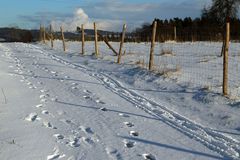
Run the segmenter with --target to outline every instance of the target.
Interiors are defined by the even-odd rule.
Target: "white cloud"
[[[59,31],[60,26],[64,26],[64,30],[75,31],[78,25],[85,24],[85,28],[89,29],[93,29],[93,22],[97,22],[98,28],[102,30],[115,31],[121,31],[123,23],[127,23],[128,27],[128,31],[130,31],[137,27],[139,27],[142,23],[147,22],[151,23],[154,18],[167,19],[177,17],[182,18],[190,16],[194,18],[200,16],[201,10],[204,6],[209,4],[212,0],[197,0],[193,1],[189,0],[181,0],[176,2],[172,0],[164,0],[160,2],[136,2],[132,3],[124,2],[120,0],[100,0],[98,1],[90,2],[85,5],[78,8],[72,13],[61,11],[63,12],[54,12],[50,11],[38,12],[32,15],[20,15],[19,17],[26,22],[28,22],[36,28],[39,28],[39,23],[45,24],[47,26],[51,22],[55,30]],[[76,7],[75,5],[70,8]]]
[[[66,17],[65,19],[61,20],[52,21],[51,23],[53,27],[54,30],[59,30],[60,26],[63,26],[64,30],[73,31],[75,31],[78,25],[79,27],[81,24],[85,24],[89,23],[89,18],[87,14],[85,13],[83,9],[79,8],[75,11],[75,12],[73,16],[71,17]]]
[[[93,27],[93,22],[96,22],[98,27],[98,29],[112,31],[118,30],[120,29],[123,22],[119,20],[100,19],[93,19],[89,18],[89,17],[82,8],[78,8],[75,12],[72,17],[66,17],[65,19],[61,20],[51,21],[52,26],[55,31],[60,30],[60,26],[63,26],[64,30],[67,31],[76,31],[77,26],[81,26],[81,24],[84,24],[85,28],[88,29],[92,29]]]
[[[146,12],[152,9],[155,9],[157,7],[156,4],[145,3],[137,4],[127,4],[120,2],[106,2],[102,3],[98,3],[100,4],[94,8],[100,10],[104,9],[106,12],[106,10],[112,12],[119,12],[123,13],[124,12],[131,13]]]

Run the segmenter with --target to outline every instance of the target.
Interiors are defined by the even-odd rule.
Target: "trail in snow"
[[[71,120],[63,119],[61,121],[67,125],[74,126],[75,130],[72,130],[70,135],[54,134],[53,137],[55,137],[58,143],[65,145],[71,148],[78,148],[81,146],[82,149],[85,148],[83,152],[79,152],[78,158],[73,156],[69,156],[68,160],[75,159],[87,159],[88,151],[90,148],[95,147],[95,144],[99,142],[99,136],[89,127],[82,126],[78,127]],[[26,86],[30,86],[29,89],[35,89],[39,88],[40,92],[39,99],[40,103],[38,105],[34,106],[41,111],[42,115],[56,117],[51,113],[45,109],[49,102],[49,100],[56,102],[59,100],[55,97],[56,98],[51,98],[52,96],[49,92],[49,90],[44,89],[43,85],[44,83],[40,81],[36,84],[30,80],[32,78],[36,80],[38,77],[33,71],[29,70],[24,70],[26,69],[21,59],[16,56],[12,55],[12,54],[8,48],[4,48],[7,56],[12,58],[16,64],[18,70],[14,70],[17,74],[22,75],[20,81],[26,84]],[[24,120],[31,122],[38,121],[38,125],[41,122],[43,127],[51,129],[57,129],[57,127],[53,126],[51,122],[46,120],[50,118],[44,118],[40,117],[37,113],[33,112],[26,116]],[[47,160],[50,160],[66,158],[68,156],[62,152],[58,145],[54,147],[53,152],[47,156]],[[121,155],[116,149],[113,153],[102,141],[102,146],[106,148],[106,152],[112,159],[116,159],[121,160]],[[106,104],[97,97],[93,97],[91,92],[87,90],[83,91],[89,96],[89,100],[94,101],[100,104]],[[43,66],[42,70],[48,73],[54,74],[57,78],[57,72],[51,71],[47,68]],[[77,90],[77,83],[72,83],[71,85],[73,90]],[[61,115],[66,114],[62,111],[58,111],[58,114]],[[60,83],[65,81],[63,79],[59,79]],[[39,68],[41,67],[36,64],[35,67]],[[30,75],[24,75],[26,71]],[[85,136],[78,134],[82,132]],[[70,78],[69,76],[65,76],[65,78]],[[32,55],[27,55],[30,57]],[[33,62],[34,65],[36,62]],[[35,58],[35,56],[32,57]]]
[[[29,45],[31,49],[33,49],[37,52],[54,60],[68,66],[81,71],[95,78],[108,89],[147,113],[155,117],[188,136],[195,139],[214,151],[230,159],[239,159],[240,145],[238,141],[217,132],[210,128],[207,128],[196,123],[168,109],[167,108],[168,104],[163,104],[157,103],[128,89],[122,84],[103,72],[98,72],[80,65],[75,64],[65,60],[61,57],[50,54],[38,47],[33,45]],[[95,147],[99,142],[104,145],[106,153],[113,159],[123,159],[117,149],[109,147],[101,141],[101,137],[91,128],[83,125],[77,126],[72,120],[66,119],[61,120],[65,125],[74,126],[75,130],[73,130],[71,135],[59,133],[54,134],[53,136],[59,144],[64,144],[71,148],[76,148],[83,147],[88,148]],[[54,118],[54,114],[45,108],[49,101],[58,102],[58,97],[53,96],[48,92],[50,91],[38,86],[43,86],[43,82],[40,81],[36,84],[30,81],[23,76],[22,81],[31,89],[40,89],[39,104],[34,107],[38,108],[41,112],[43,116],[50,116]],[[129,149],[136,146],[138,138],[142,134],[133,128],[135,124],[126,121],[122,123],[131,129],[128,133],[132,138],[122,137],[126,139],[123,142],[124,146]],[[33,112],[26,116],[26,120],[34,123],[37,119],[43,126],[50,129],[58,129],[51,122],[41,118],[41,115]],[[69,75],[64,75],[64,78],[57,77],[62,73],[59,73],[46,67],[42,67],[36,64],[35,66],[39,68],[46,73],[50,74],[58,80],[58,83],[64,83],[64,79],[71,79]],[[99,104],[104,106],[105,102],[93,95],[91,91],[87,90],[83,90],[84,93],[83,98],[90,101],[94,101]],[[66,157],[66,154],[60,151],[61,149],[56,146],[46,159],[60,159]],[[13,57],[17,65],[18,69],[16,70],[19,74],[23,73],[24,66],[19,58]],[[78,84],[74,82],[69,85],[73,94],[79,89]],[[141,155],[144,159],[156,159],[155,156],[149,153],[145,153]],[[86,159],[88,151],[86,150],[78,156],[78,159]],[[32,70],[26,70],[30,77],[37,78],[37,77]],[[130,116],[123,113],[119,113],[119,116],[126,118]],[[107,111],[107,108],[103,107],[99,108],[102,112]],[[61,115],[65,114],[64,111],[58,111],[57,114]],[[86,135],[83,135],[78,133],[82,133]]]
[[[122,84],[116,80],[115,80],[108,75],[102,72],[101,73],[97,73],[93,70],[85,67],[78,64],[75,64],[65,60],[58,56],[47,53],[42,50],[36,46],[30,46],[39,52],[49,57],[56,61],[66,65],[70,66],[75,69],[79,69],[84,72],[97,79],[107,88],[121,97],[132,103],[136,105],[136,107],[141,109],[150,114],[153,115],[169,125],[183,133],[188,136],[195,139],[200,142],[206,146],[210,149],[215,151],[226,157],[233,158],[231,159],[236,159],[240,158],[240,142],[230,137],[224,135],[213,130],[214,129],[204,127],[168,109],[166,104],[161,104],[157,103],[138,94],[128,89]]]

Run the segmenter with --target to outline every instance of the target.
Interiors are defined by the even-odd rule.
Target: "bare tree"
[[[202,12],[202,17],[210,19],[217,22],[217,23],[223,27],[223,43],[221,55],[222,57],[223,53],[223,52],[225,48],[226,43],[225,42],[225,34],[226,36],[225,30],[225,26],[227,21],[230,21],[230,18],[236,18],[237,16],[238,11],[240,3],[240,0],[212,0],[212,6],[209,8],[204,8]]]
[[[222,24],[226,24],[225,23],[228,18],[236,18],[237,16],[238,9],[240,4],[240,0],[213,0],[212,5],[210,9],[210,16],[213,16],[214,19],[215,17],[217,21]]]

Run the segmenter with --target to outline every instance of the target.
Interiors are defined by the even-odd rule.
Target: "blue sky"
[[[13,26],[18,26],[22,28],[37,28],[40,23],[47,25],[50,23],[54,23],[56,30],[61,25],[65,25],[67,30],[71,30],[75,29],[75,25],[80,25],[80,23],[84,23],[90,28],[93,21],[99,22],[102,29],[117,30],[121,28],[122,23],[127,23],[129,27],[133,28],[136,27],[144,22],[151,22],[155,18],[163,18],[184,17],[188,16],[195,17],[200,16],[200,11],[203,6],[209,4],[211,0],[1,0],[0,15],[0,27]]]

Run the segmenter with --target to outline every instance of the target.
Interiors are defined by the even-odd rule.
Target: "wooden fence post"
[[[175,25],[174,28],[174,41],[177,41],[177,29]]]
[[[124,42],[126,30],[126,26],[127,27],[125,23],[123,26],[123,28],[121,38],[120,46],[119,50],[117,63],[120,64],[121,62],[122,50]]]
[[[226,96],[228,95],[228,55],[229,49],[230,33],[230,23],[227,19],[226,27],[225,48],[223,58],[223,95]]]
[[[85,48],[85,38],[84,25],[82,23],[81,27],[82,35],[82,55],[86,54],[85,53],[84,46]]]
[[[153,54],[154,54],[155,41],[156,35],[157,21],[154,21],[153,26],[152,35],[152,39],[150,52],[149,65],[149,70],[152,70],[154,63],[154,58]]]
[[[43,39],[42,36],[42,25],[40,23],[39,36],[39,40],[41,43]]]
[[[60,28],[62,37],[63,47],[64,53],[66,51],[65,38],[64,39],[63,27],[61,26]]]
[[[98,40],[97,27],[96,22],[94,22],[94,26],[95,38],[95,55],[98,56],[99,55],[98,46]]]
[[[54,47],[53,42],[53,37],[54,39],[53,34],[52,24],[50,24],[50,33],[51,45],[52,49]]]
[[[43,26],[43,42],[46,43],[46,33],[45,26]]]

